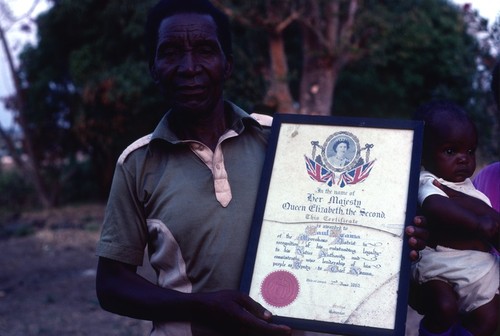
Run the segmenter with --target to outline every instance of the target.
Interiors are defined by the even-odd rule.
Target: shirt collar
[[[263,127],[258,122],[242,109],[230,101],[225,101],[225,112],[230,115],[228,119],[230,122],[230,129],[234,130],[237,134],[241,134],[245,130],[245,126],[251,127],[254,126],[259,128]],[[153,133],[151,139],[152,141],[157,140],[163,140],[173,144],[177,144],[183,142],[171,129],[168,121],[171,110],[169,110],[163,117]]]

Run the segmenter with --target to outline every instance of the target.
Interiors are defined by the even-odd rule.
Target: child
[[[497,328],[499,313],[499,261],[491,252],[493,246],[498,248],[499,214],[493,209],[487,197],[475,189],[470,179],[476,167],[475,154],[477,143],[477,129],[461,108],[450,102],[433,102],[422,107],[418,112],[418,117],[425,122],[422,162],[424,169],[421,173],[418,199],[423,213],[428,219],[431,237],[427,248],[421,252],[421,259],[412,266],[412,278],[420,284],[425,303],[423,308],[424,316],[420,324],[419,336],[444,335],[460,335],[491,336]],[[456,195],[450,189],[460,191]]]

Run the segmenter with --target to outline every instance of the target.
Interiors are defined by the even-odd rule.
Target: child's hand
[[[491,216],[481,216],[479,221],[477,230],[481,238],[483,238],[489,241],[491,241],[498,236],[500,223],[499,222],[494,220]]]
[[[458,198],[471,197],[461,192],[460,192],[448,187],[448,186],[442,184],[437,180],[433,180],[433,185],[437,187],[447,194],[447,196],[452,199],[457,198]]]

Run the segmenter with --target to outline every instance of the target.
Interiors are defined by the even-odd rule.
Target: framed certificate
[[[275,322],[286,324],[295,329],[363,336],[392,335],[404,336],[406,316],[410,260],[404,229],[412,221],[416,211],[418,182],[423,124],[417,121],[329,117],[277,114],[274,118],[255,211],[241,284],[241,288],[275,315]]]

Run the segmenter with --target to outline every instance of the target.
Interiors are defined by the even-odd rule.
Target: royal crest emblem
[[[313,180],[322,183],[326,183],[329,187],[336,186],[343,188],[348,185],[356,184],[366,180],[375,164],[375,160],[370,160],[370,151],[375,145],[366,143],[363,148],[360,146],[359,139],[351,132],[342,131],[336,132],[329,136],[322,145],[317,141],[311,141],[312,149],[311,157],[305,156],[306,171],[309,177]],[[363,159],[362,154],[365,155]]]

